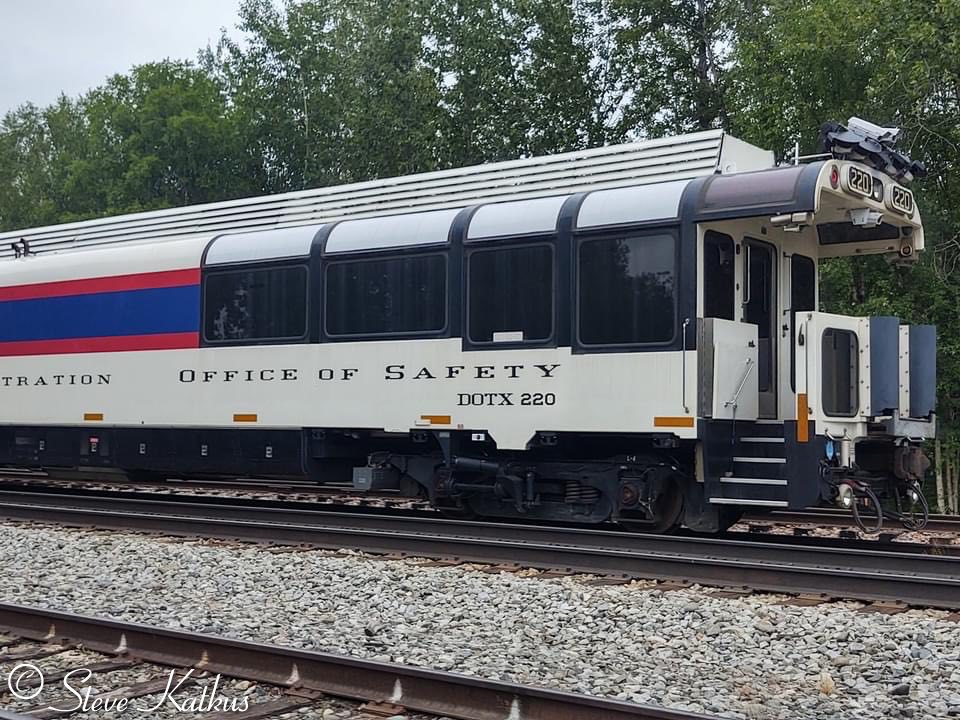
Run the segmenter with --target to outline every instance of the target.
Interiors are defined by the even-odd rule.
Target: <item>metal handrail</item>
[[[685,414],[690,412],[686,401],[687,395],[686,387],[687,383],[686,357],[687,353],[687,330],[690,323],[690,318],[685,318],[682,324],[682,406]]]
[[[724,402],[724,408],[732,406],[736,408],[738,404],[739,397],[745,385],[746,381],[753,366],[755,364],[752,358],[747,358],[744,366],[746,366],[738,387],[732,399]]]

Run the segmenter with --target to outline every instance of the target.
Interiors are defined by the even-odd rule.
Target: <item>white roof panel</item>
[[[379,180],[105,218],[9,232],[0,234],[0,256],[12,256],[10,243],[25,237],[37,253],[59,252],[127,242],[157,242],[193,236],[320,224],[347,219],[378,217],[524,199],[546,198],[600,189],[653,184],[693,178],[721,171],[750,171],[774,166],[772,154],[728,137],[718,129],[686,135]]]
[[[345,221],[335,226],[328,237],[324,249],[326,255],[347,252],[432,244],[446,244],[449,240],[450,227],[461,208],[456,209]]]
[[[556,230],[558,215],[563,204],[569,196],[559,196],[484,205],[476,211],[471,220],[467,235],[467,240],[488,239],[537,233],[551,233]]]
[[[220,235],[212,242],[207,251],[205,259],[205,266],[245,262],[309,256],[312,242],[323,225],[314,225],[252,232]]]
[[[135,274],[183,270],[195,270],[199,281],[200,260],[204,249],[211,239],[206,235],[174,242],[164,243],[159,246],[140,243],[130,243],[112,248],[112,252],[105,255],[97,253],[55,254],[51,253],[0,262],[0,287],[16,286]]]
[[[667,183],[596,191],[587,195],[580,207],[576,222],[576,228],[585,228],[645,222],[662,219],[673,219],[679,217],[679,206],[682,193],[690,181],[684,180]]]

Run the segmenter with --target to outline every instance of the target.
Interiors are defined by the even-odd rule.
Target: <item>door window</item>
[[[772,391],[774,386],[775,349],[774,343],[775,299],[776,278],[775,267],[775,249],[767,244],[754,241],[746,241],[747,255],[747,277],[744,283],[744,301],[743,312],[745,321],[758,326],[758,390],[762,393]]]
[[[791,371],[790,375],[791,389],[795,391],[796,387],[796,313],[806,311],[812,311],[816,309],[816,302],[815,304],[817,271],[815,262],[810,258],[799,255],[793,255],[791,259],[791,301],[790,306],[791,314],[791,340],[790,344],[791,352]]]
[[[822,400],[825,414],[832,416],[853,417],[859,409],[859,378],[858,369],[859,349],[857,336],[853,331],[829,328],[823,332],[821,347],[822,377]]]
[[[704,237],[703,272],[704,294],[704,317],[711,317],[734,321],[735,288],[735,269],[734,262],[735,250],[733,238],[728,235],[709,230]]]

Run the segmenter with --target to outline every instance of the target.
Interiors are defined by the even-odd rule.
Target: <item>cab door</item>
[[[741,256],[741,270],[743,280],[741,290],[742,321],[757,326],[757,375],[759,402],[759,418],[777,418],[778,373],[777,352],[778,337],[777,312],[777,249],[771,244],[750,238],[744,238]]]

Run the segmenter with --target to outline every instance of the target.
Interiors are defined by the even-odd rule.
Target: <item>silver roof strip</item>
[[[172,240],[193,236],[324,223],[346,218],[355,219],[403,213],[449,209],[484,203],[555,196],[596,189],[688,179],[716,172],[723,157],[731,152],[724,148],[722,131],[707,131],[688,135],[580,151],[295,192],[118,216],[46,227],[19,230],[0,234],[0,256],[12,255],[10,243],[25,237],[35,252],[57,252],[98,247],[118,243]],[[740,143],[754,153],[741,154],[741,171],[756,163],[757,148]]]

